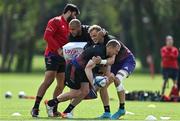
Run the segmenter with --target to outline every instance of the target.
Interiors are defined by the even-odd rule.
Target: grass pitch
[[[23,91],[29,96],[35,96],[38,88],[43,79],[43,73],[21,74],[14,74],[0,73],[0,120],[14,120],[23,121],[27,120],[32,121],[46,121],[54,120],[52,121],[64,120],[60,118],[48,118],[45,111],[45,107],[43,103],[41,103],[40,108],[40,118],[36,119],[32,118],[30,114],[30,111],[35,101],[31,99],[19,99],[18,96],[19,91]],[[128,114],[124,116],[122,120],[144,120],[149,115],[154,115],[159,121],[161,116],[167,117],[171,117],[170,121],[171,120],[180,120],[180,103],[174,103],[152,102],[148,102],[126,101],[126,110],[135,114]],[[137,90],[150,90],[157,91],[161,89],[162,80],[160,75],[157,75],[154,80],[150,78],[149,75],[139,74],[134,74],[126,79],[124,83],[126,88],[128,91]],[[77,106],[74,111],[74,120],[92,120],[103,113],[103,107],[100,98],[93,100],[88,100],[84,101]],[[118,101],[115,88],[113,84],[109,88],[109,89],[111,112],[113,113],[117,110],[118,106]],[[46,93],[45,97],[42,99],[51,99],[53,90],[56,82],[54,82],[51,86]],[[13,95],[11,99],[5,99],[3,94],[7,91],[11,91]],[[60,103],[59,107],[59,111],[63,111],[69,103],[69,101],[64,103]],[[21,113],[21,116],[13,116],[11,115],[16,112]],[[169,87],[166,91],[167,93],[170,89]],[[67,87],[64,91],[68,91]],[[170,83],[171,88],[172,83]]]

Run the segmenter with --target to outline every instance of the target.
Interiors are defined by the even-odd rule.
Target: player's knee
[[[123,84],[121,83],[116,87],[117,91],[117,92],[121,92],[125,90]]]
[[[128,72],[124,70],[119,70],[116,75],[116,79],[117,79],[122,82],[128,75]]]
[[[119,70],[117,74],[116,73],[116,78],[114,83],[115,83],[117,91],[120,92],[125,90],[122,82],[123,82],[124,79],[128,76],[128,72],[124,70]]]
[[[87,96],[87,95],[89,92],[90,91],[88,87],[87,89],[83,89],[81,92],[81,94],[83,97]]]
[[[75,98],[80,97],[82,92],[80,91],[82,90],[79,90],[74,93],[73,94],[73,98]]]
[[[109,83],[112,83],[115,79],[115,75],[112,73],[111,72],[108,76]]]

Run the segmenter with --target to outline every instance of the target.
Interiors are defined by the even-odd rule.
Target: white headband
[[[111,42],[113,41],[116,42],[120,47],[121,45],[119,41],[115,39],[111,39],[111,41],[110,39],[106,45],[107,45]]]

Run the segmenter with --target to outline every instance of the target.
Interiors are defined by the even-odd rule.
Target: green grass
[[[36,95],[37,89],[43,79],[43,73],[22,74],[18,74],[12,73],[11,74],[5,73],[0,74],[0,120],[19,120],[23,121],[26,120],[30,120],[34,121],[36,120],[40,121],[51,120],[60,120],[60,118],[47,118],[43,102],[40,107],[40,117],[42,118],[37,119],[33,119],[30,115],[30,111],[33,105],[34,100],[26,99],[18,99],[18,91],[25,91],[27,95],[31,96]],[[123,120],[143,120],[149,115],[153,115],[160,119],[160,116],[169,116],[173,120],[178,120],[180,115],[180,103],[173,103],[151,102],[144,102],[130,101],[126,101],[126,107],[127,111],[135,113],[134,115],[125,115]],[[125,80],[125,86],[128,91],[137,90],[151,90],[156,91],[161,89],[161,76],[157,75],[154,80],[149,77],[149,75],[141,74],[134,74]],[[100,99],[84,101],[74,109],[74,116],[77,120],[84,119],[89,120],[94,118],[100,115],[103,111],[103,107]],[[114,113],[117,109],[118,105],[118,101],[115,89],[113,83],[109,88],[109,93],[111,100],[110,102],[111,106],[111,112]],[[55,83],[54,83],[48,90],[45,95],[44,99],[51,99],[53,90]],[[3,94],[7,91],[12,91],[13,95],[12,99],[5,99]],[[60,103],[59,108],[60,111],[63,111],[69,103],[69,101],[64,103]],[[14,117],[10,115],[15,112],[19,112],[23,115],[20,117]],[[148,108],[148,105],[152,104],[157,108]],[[67,87],[64,91],[68,91]],[[168,93],[169,89],[165,91]],[[172,85],[170,82],[170,86]]]

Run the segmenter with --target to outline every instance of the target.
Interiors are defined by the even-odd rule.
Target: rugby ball
[[[102,87],[106,86],[107,81],[107,77],[101,76],[96,76],[94,79],[94,86]]]

